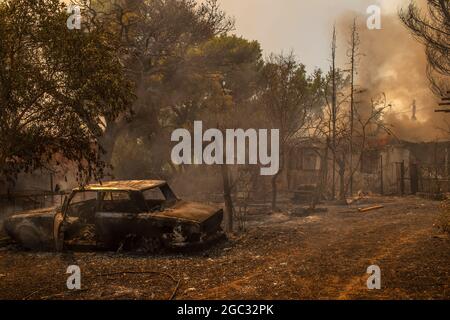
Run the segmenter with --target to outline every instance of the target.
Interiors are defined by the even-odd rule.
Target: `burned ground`
[[[292,214],[293,208],[287,208],[280,213],[270,214],[260,208],[248,215],[247,232],[242,233],[205,251],[194,253],[168,253],[155,256],[144,256],[103,253],[68,252],[63,254],[23,252],[12,246],[0,248],[0,299],[169,299],[174,295],[174,299],[450,299],[450,238],[439,231],[436,225],[440,209],[440,203],[413,197],[400,198],[390,197],[379,198],[375,197],[351,206],[329,206],[328,211],[298,218]],[[82,275],[82,290],[74,292],[66,290],[66,267],[72,264],[80,265]],[[381,267],[382,290],[368,291],[366,268],[374,264]],[[384,209],[361,213],[356,208],[376,204],[384,204]]]

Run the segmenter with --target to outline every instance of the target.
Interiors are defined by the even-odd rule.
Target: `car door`
[[[129,234],[136,234],[138,225],[137,221],[138,215],[141,211],[141,209],[136,203],[134,197],[131,196],[131,192],[125,191],[106,191],[102,193],[102,198],[98,210],[95,215],[95,219],[96,231],[99,242],[109,247],[114,246],[123,241]]]
[[[62,230],[63,215],[62,212],[57,212],[54,218],[54,223],[53,234],[55,246],[55,250],[59,252],[63,250],[64,244],[64,233]]]

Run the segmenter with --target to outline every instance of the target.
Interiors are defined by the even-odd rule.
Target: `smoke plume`
[[[358,67],[357,84],[360,89],[368,90],[368,95],[373,97],[385,92],[388,101],[392,106],[385,116],[385,122],[390,125],[393,132],[399,139],[417,142],[424,141],[429,141],[448,138],[448,134],[442,129],[447,127],[445,119],[445,115],[433,112],[438,107],[439,98],[432,93],[426,73],[427,63],[424,46],[413,38],[407,29],[401,22],[397,14],[383,15],[382,16],[382,30],[369,30],[366,25],[366,16],[357,16],[357,23],[361,43],[359,49],[361,54]],[[347,14],[338,20],[338,26],[340,34],[339,48],[341,52],[341,57],[347,58],[346,54],[349,46],[350,30],[355,14]],[[412,107],[414,99],[416,106],[415,120],[414,121]],[[367,102],[361,101],[357,107],[367,107]],[[348,68],[348,61],[342,59],[341,64]]]

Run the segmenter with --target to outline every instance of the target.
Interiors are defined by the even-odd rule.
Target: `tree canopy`
[[[97,142],[102,133],[103,118],[113,119],[128,108],[133,98],[133,83],[126,79],[108,35],[104,30],[93,25],[88,25],[81,30],[68,30],[66,23],[68,17],[65,6],[59,0],[28,1],[24,0],[8,0],[0,3],[0,174],[10,177],[21,171],[27,171],[46,166],[57,153],[69,161],[73,161],[78,167],[81,178],[96,177],[103,170],[104,164],[99,161],[98,154],[103,149]]]
[[[442,81],[441,76],[450,77],[450,1],[446,0],[426,0],[428,14],[424,13],[415,2],[411,2],[406,10],[400,10],[400,17],[404,24],[409,28],[416,38],[424,44],[426,48],[426,53],[429,64],[429,77],[432,83],[432,87],[436,92],[443,93],[447,90],[450,90],[448,86],[448,78],[446,82]]]

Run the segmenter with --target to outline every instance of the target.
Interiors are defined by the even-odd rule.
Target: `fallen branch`
[[[21,299],[23,300],[27,300],[31,297],[37,293],[45,290],[48,289],[52,288],[54,284],[50,285],[52,286],[45,286],[38,289],[32,292],[23,298]]]
[[[353,198],[349,200],[347,200],[347,204],[349,205],[354,204],[359,201],[365,198],[363,196],[359,196],[354,198]]]
[[[76,294],[88,291],[91,289],[87,288],[85,289],[79,289],[66,291],[55,294],[50,295],[42,297],[40,297],[40,300],[46,300],[51,299],[57,297],[63,296],[67,294],[70,295]]]
[[[99,274],[95,275],[98,276],[110,276],[128,274],[159,274],[164,275],[170,278],[175,282],[177,282],[177,280],[175,277],[168,273],[156,271],[123,271],[119,272],[107,273]]]
[[[366,208],[359,208],[358,211],[362,213],[366,212],[380,209],[384,208],[384,206],[380,205],[379,206],[375,206]]]
[[[134,274],[158,274],[163,275],[170,278],[170,279],[176,283],[176,286],[169,300],[173,300],[175,297],[179,288],[181,283],[181,279],[177,280],[174,276],[168,273],[156,271],[124,271],[120,272],[115,272],[111,273],[97,274],[96,276],[104,277],[117,275]]]
[[[175,297],[179,288],[181,283],[181,279],[180,279],[177,284],[169,300],[173,300]]]

